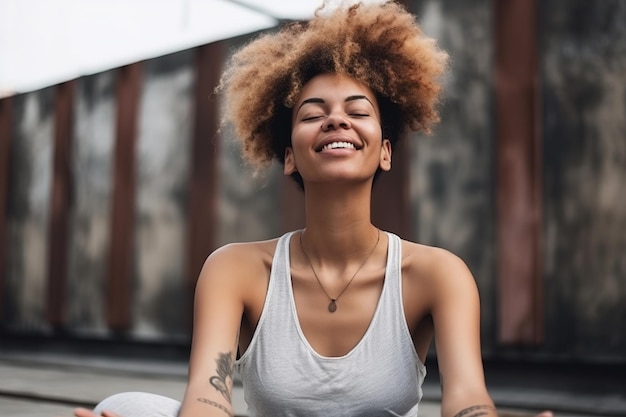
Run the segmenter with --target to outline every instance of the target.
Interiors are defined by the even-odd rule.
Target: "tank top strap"
[[[292,231],[284,234],[279,238],[273,256],[268,285],[263,308],[255,331],[248,348],[237,362],[244,362],[259,342],[258,339],[262,339],[276,331],[284,333],[286,329],[290,327],[290,314],[285,314],[285,310],[290,304],[291,279],[289,261],[289,248],[291,236],[297,231]]]
[[[386,286],[387,291],[386,296],[392,299],[392,305],[397,305],[400,303],[394,302],[401,293],[402,286],[401,279],[401,241],[398,236],[390,232],[386,232],[388,239],[388,247],[386,271]]]
[[[290,252],[289,248],[292,235],[293,235],[299,231],[293,231],[283,234],[278,240],[272,262],[272,268],[271,273],[283,273],[287,272],[289,275],[289,271],[285,271],[285,268],[289,267],[289,260]]]
[[[291,231],[281,236],[278,241],[272,263],[272,268],[270,272],[270,277],[267,296],[268,300],[277,300],[280,306],[288,305],[291,290],[290,246],[291,237],[299,231]],[[268,305],[276,305],[274,302]]]
[[[380,302],[380,316],[376,328],[377,337],[395,338],[411,341],[410,333],[406,324],[406,319],[404,310],[402,288],[402,262],[401,239],[396,235],[386,231],[388,238],[388,245],[387,262],[385,274],[385,281],[381,295]]]

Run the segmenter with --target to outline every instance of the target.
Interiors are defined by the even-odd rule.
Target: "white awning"
[[[323,0],[52,0],[1,0],[0,5],[0,96],[30,91],[86,75],[208,43],[276,26],[282,20],[302,20],[310,18]]]

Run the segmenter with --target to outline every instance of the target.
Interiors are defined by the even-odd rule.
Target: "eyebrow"
[[[370,99],[367,96],[363,95],[352,95],[347,97],[344,101],[344,102],[348,102],[356,100],[360,100],[362,99],[366,100],[373,106],[374,106]],[[304,105],[310,103],[318,103],[322,104],[326,102],[321,98],[314,97],[312,98],[306,99],[302,102],[298,108],[298,110]]]

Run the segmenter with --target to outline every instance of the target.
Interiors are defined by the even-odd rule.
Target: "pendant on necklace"
[[[330,313],[334,313],[337,309],[336,301],[335,299],[331,299],[331,301],[328,306],[328,310]]]

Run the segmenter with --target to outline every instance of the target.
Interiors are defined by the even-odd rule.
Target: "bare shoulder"
[[[443,293],[472,290],[475,286],[475,280],[466,264],[460,257],[445,249],[416,243],[406,240],[402,240],[402,264],[403,280],[418,284],[422,288],[428,288],[432,296],[443,295]]]
[[[226,285],[228,283],[237,285],[242,284],[246,281],[257,279],[266,276],[271,266],[272,260],[278,239],[272,239],[270,240],[227,244],[217,249],[209,255],[204,264],[198,281],[213,281],[218,280]]]
[[[437,247],[420,244],[405,240],[402,240],[402,267],[404,272],[427,279],[466,279],[466,275],[469,271],[465,263],[460,257],[445,249]]]
[[[212,252],[207,259],[207,263],[211,264],[214,263],[224,264],[236,268],[243,267],[258,266],[259,262],[263,263],[269,258],[270,260],[273,256],[278,239],[272,239],[270,240],[249,242],[231,243],[225,245]]]

